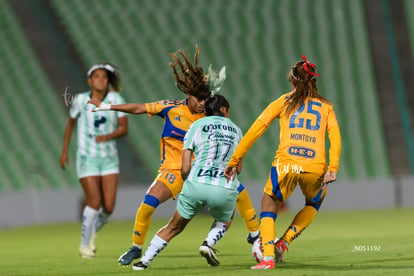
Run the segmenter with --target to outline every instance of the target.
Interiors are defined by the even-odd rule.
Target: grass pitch
[[[132,271],[132,267],[120,267],[116,261],[120,254],[127,250],[131,242],[132,221],[124,222],[110,221],[99,234],[97,242],[98,248],[96,259],[83,259],[79,257],[78,248],[80,237],[80,223],[43,225],[4,230],[0,231],[0,275],[113,275],[134,274],[157,275],[253,275],[271,274],[276,275],[414,275],[414,229],[413,209],[327,212],[322,209],[311,226],[302,233],[301,237],[291,244],[285,258],[285,263],[277,265],[276,270],[266,271],[251,271],[250,266],[255,264],[246,240],[247,232],[240,217],[236,217],[232,226],[217,247],[219,251],[217,255],[221,263],[219,267],[210,267],[198,253],[198,248],[205,236],[212,222],[211,218],[207,216],[196,217],[179,236],[172,240],[167,248],[156,258],[146,271]],[[295,214],[290,212],[280,213],[276,223],[278,236],[282,235]],[[154,220],[147,237],[146,245],[158,229],[168,222],[165,220]]]

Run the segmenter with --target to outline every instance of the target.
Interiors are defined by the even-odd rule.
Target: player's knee
[[[314,207],[316,210],[317,212],[319,209],[320,208],[325,196],[325,194],[323,191],[323,189],[320,189],[320,190],[315,196],[311,198],[307,198],[306,201],[305,205]]]
[[[322,202],[315,203],[311,202],[306,202],[306,204],[304,205],[313,207],[317,212],[320,208],[321,206],[321,204]]]
[[[154,207],[152,208],[157,208],[159,206],[160,202],[158,198],[152,195],[148,194],[147,193],[144,197],[143,203],[147,204],[148,205]]]
[[[109,206],[104,205],[103,208],[103,212],[107,214],[107,215],[111,215],[112,214],[114,210],[114,206],[113,205]]]
[[[323,189],[320,189],[317,194],[313,197],[308,199],[307,200],[313,203],[315,203],[322,202],[324,198],[325,194]]]
[[[88,198],[86,201],[86,205],[96,210],[98,210],[100,207],[101,203],[101,199],[97,197],[93,197],[95,198]]]

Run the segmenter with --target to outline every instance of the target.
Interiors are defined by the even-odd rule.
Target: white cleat
[[[80,254],[82,258],[94,258],[95,256],[95,252],[88,246],[83,246],[85,247],[80,247],[79,250]]]
[[[206,241],[205,240],[201,246],[200,245],[199,251],[201,256],[205,257],[209,265],[213,266],[217,266],[220,264],[215,254],[216,250],[212,248],[208,245]]]
[[[89,247],[95,254],[96,252],[96,242],[97,234],[95,233],[93,233],[90,240]]]

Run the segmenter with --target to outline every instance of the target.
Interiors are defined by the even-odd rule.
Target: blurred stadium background
[[[414,205],[414,77],[413,57],[414,45],[414,0],[262,0],[66,0],[0,0],[0,129],[0,228],[29,224],[77,219],[82,193],[74,168],[76,138],[72,137],[69,170],[60,170],[59,163],[64,129],[71,100],[75,94],[88,90],[85,73],[90,66],[101,61],[111,62],[120,68],[123,84],[123,95],[127,102],[148,102],[164,99],[180,99],[184,96],[175,86],[169,63],[171,53],[178,49],[194,51],[196,42],[201,49],[200,60],[204,68],[227,66],[228,75],[223,92],[231,103],[233,120],[245,131],[267,104],[290,89],[286,73],[304,53],[321,75],[318,82],[320,92],[335,104],[343,141],[341,163],[337,182],[330,186],[324,209],[393,208]],[[129,136],[119,141],[121,168],[119,194],[114,218],[133,218],[138,205],[156,173],[159,163],[159,140],[162,124],[161,119],[130,115]],[[275,123],[254,146],[245,159],[242,179],[258,209],[263,185],[278,142],[278,127]],[[290,209],[303,205],[301,197],[294,194],[287,204]],[[176,203],[172,201],[155,213],[159,216],[170,214]]]

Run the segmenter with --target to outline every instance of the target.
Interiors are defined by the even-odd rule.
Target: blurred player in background
[[[119,169],[119,162],[116,144],[116,139],[128,134],[128,122],[126,114],[119,112],[100,111],[95,113],[89,111],[93,108],[87,104],[87,100],[94,99],[104,103],[121,104],[125,102],[118,92],[120,91],[120,78],[115,68],[107,63],[101,63],[93,66],[88,70],[87,75],[90,91],[79,94],[75,97],[65,129],[62,153],[60,159],[60,164],[63,169],[69,164],[68,149],[73,130],[77,121],[77,155],[76,166],[77,174],[85,194],[86,202],[82,216],[82,236],[79,250],[82,257],[87,258],[95,257],[96,246],[95,241],[95,233],[102,228],[114,210],[116,198]]]
[[[289,80],[292,85],[292,91],[283,95],[273,102],[266,108],[252,125],[240,143],[227,166],[225,174],[229,180],[236,176],[238,166],[247,152],[254,143],[265,131],[275,119],[279,117],[280,127],[280,143],[273,162],[264,190],[260,220],[260,230],[262,238],[263,251],[263,260],[251,269],[270,269],[275,267],[275,262],[282,262],[287,246],[311,224],[325,197],[327,184],[335,181],[340,159],[341,145],[340,131],[332,104],[318,93],[316,81],[315,65],[307,62],[304,55],[303,60],[296,63],[292,68],[289,74]],[[282,237],[274,245],[275,229],[275,220],[282,204],[291,194],[298,183],[305,197],[305,206],[296,216]],[[325,134],[328,132],[330,144],[329,157],[329,167],[326,163],[325,144]]]
[[[230,106],[227,100],[222,95],[214,95],[205,102],[205,112],[207,117],[202,118],[193,123],[185,134],[182,161],[181,175],[185,181],[177,203],[177,207],[169,223],[158,231],[154,236],[141,260],[133,266],[133,270],[143,270],[147,268],[155,257],[163,250],[174,237],[181,233],[194,216],[198,214],[205,206],[209,206],[210,214],[215,218],[215,223],[199,249],[200,254],[205,257],[210,266],[218,266],[219,262],[216,257],[214,247],[224,235],[235,211],[236,201],[238,196],[237,187],[239,183],[237,178],[233,181],[227,182],[224,176],[224,170],[231,155],[237,146],[242,136],[241,130],[229,118]],[[241,164],[238,168],[239,173],[241,169]],[[191,161],[194,153],[194,162]]]
[[[204,105],[213,90],[219,90],[225,79],[224,67],[217,75],[210,67],[208,75],[204,75],[203,68],[198,65],[198,58],[199,50],[197,46],[194,58],[194,65],[192,65],[188,55],[179,50],[171,55],[173,60],[170,64],[172,68],[178,88],[187,95],[187,99],[180,101],[162,101],[144,104],[138,103],[133,103],[118,105],[108,105],[92,99],[90,103],[95,104],[97,110],[115,110],[135,114],[147,114],[151,117],[157,115],[164,119],[164,128],[162,132],[160,147],[161,164],[157,176],[147,191],[142,202],[137,210],[132,239],[133,243],[129,250],[119,257],[118,262],[122,265],[128,265],[135,259],[141,257],[144,241],[151,222],[152,216],[158,206],[171,198],[175,199],[181,191],[183,184],[180,171],[182,162],[183,140],[187,130],[192,123],[204,116]],[[240,184],[237,208],[249,232],[247,241],[252,244],[259,235],[259,228],[255,210],[248,194],[244,187]]]

